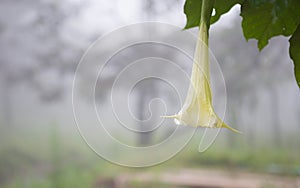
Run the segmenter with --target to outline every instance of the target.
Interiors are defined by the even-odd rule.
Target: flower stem
[[[199,28],[198,41],[196,46],[196,50],[194,60],[194,66],[193,70],[192,77],[197,77],[197,75],[205,75],[201,78],[206,80],[205,85],[206,88],[208,92],[206,94],[209,101],[211,102],[212,99],[209,85],[210,79],[210,70],[208,41],[209,30],[211,14],[213,9],[214,1],[215,0],[202,0],[202,4],[200,21]],[[194,78],[195,81],[198,78]]]
[[[205,25],[208,31],[210,26],[210,21],[213,8],[213,7],[215,0],[202,0],[201,15],[200,19],[200,23],[199,27],[202,25],[200,24],[205,24]],[[208,36],[208,33],[207,34]]]

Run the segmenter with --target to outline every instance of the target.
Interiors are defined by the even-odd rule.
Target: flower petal
[[[180,124],[192,126],[196,127],[199,126],[210,128],[226,128],[234,132],[241,133],[237,130],[231,127],[226,124],[218,117],[214,111],[212,104],[212,95],[210,87],[210,70],[208,42],[208,31],[207,24],[200,22],[199,36],[197,42],[194,58],[191,79],[191,81],[186,99],[182,108],[176,115],[168,116],[162,116],[168,118],[174,118],[176,124]]]

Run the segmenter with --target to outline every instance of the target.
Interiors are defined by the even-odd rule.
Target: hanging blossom
[[[209,128],[226,128],[234,132],[240,133],[241,132],[229,126],[222,121],[215,112],[212,103],[212,95],[210,85],[210,63],[209,59],[208,36],[208,28],[209,26],[204,19],[201,19],[199,29],[199,34],[197,42],[196,49],[194,57],[191,78],[191,82],[189,87],[187,96],[181,110],[177,114],[170,116],[162,116],[168,118],[174,118],[175,123],[197,127],[199,126]]]

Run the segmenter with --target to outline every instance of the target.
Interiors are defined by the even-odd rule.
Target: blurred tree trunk
[[[247,128],[248,136],[248,141],[247,141],[251,149],[254,149],[256,146],[256,123],[257,125],[256,121],[257,115],[255,114],[257,107],[257,95],[254,91],[252,95],[249,95],[248,102],[248,107],[249,105],[248,112],[248,116],[251,116],[251,121],[248,121],[247,124],[248,130]]]
[[[2,95],[3,109],[4,123],[6,127],[12,127],[12,107],[11,98],[11,94],[10,89],[11,91],[11,86],[7,79],[6,79],[3,84]]]
[[[299,117],[300,111],[300,105],[299,105],[296,111],[296,116],[298,117],[298,121],[299,123],[300,121],[300,115]],[[300,130],[300,123],[298,124],[299,132]]]
[[[52,170],[50,175],[51,185],[52,188],[57,188],[62,187],[62,183],[61,179],[62,175],[62,168],[61,143],[61,139],[58,126],[54,121],[51,125],[50,136],[50,147],[52,163],[51,162],[52,168]]]
[[[230,126],[231,124],[234,128],[238,129],[239,128],[235,125],[239,124],[237,122],[237,114],[236,109],[239,107],[237,106],[239,102],[235,101],[234,101],[233,105],[230,108]],[[229,147],[234,148],[236,145],[236,141],[235,136],[232,135],[232,132],[230,132],[226,135],[228,135],[228,141]]]
[[[150,102],[152,96],[155,95],[156,92],[155,87],[153,84],[154,83],[149,83],[146,87],[139,90],[139,94],[137,107],[140,130],[140,132],[138,135],[138,144],[142,146],[145,146],[151,144],[152,139],[151,132],[144,132],[149,129],[150,123],[153,121],[146,120],[148,121],[144,121],[147,119],[146,113],[149,107],[148,103]],[[151,119],[153,118],[152,116]]]
[[[278,100],[279,100],[277,91],[275,87],[276,86],[271,86],[269,92],[270,90],[271,108],[272,119],[273,129],[273,134],[274,142],[275,146],[281,146],[282,142],[281,137],[280,120],[279,114],[280,116],[279,109],[279,104]]]

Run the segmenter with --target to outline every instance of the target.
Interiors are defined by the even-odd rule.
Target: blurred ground
[[[114,178],[109,179],[105,179],[99,178],[95,184],[95,187],[99,187],[103,186],[108,185],[115,188],[122,187],[190,187],[199,188],[203,187],[226,188],[246,188],[269,187],[280,187],[291,188],[300,187],[300,177],[289,177],[277,175],[273,175],[260,173],[251,173],[240,170],[233,169],[229,172],[224,170],[219,170],[203,169],[199,170],[191,169],[175,169],[168,172],[150,173],[137,173],[120,175]]]
[[[207,187],[299,187],[299,177],[300,173],[299,158],[299,150],[269,147],[251,150],[239,147],[231,148],[222,148],[222,139],[217,139],[216,143],[208,150],[203,153],[196,152],[199,138],[195,137],[189,145],[181,152],[173,158],[159,165],[153,167],[137,169],[133,168],[123,167],[110,163],[101,158],[91,151],[76,133],[70,133],[66,138],[66,134],[61,131],[57,125],[52,125],[46,134],[43,129],[38,128],[20,131],[21,129],[12,132],[6,131],[5,135],[1,134],[0,161],[0,173],[1,187],[7,188],[30,187],[111,187]]]

